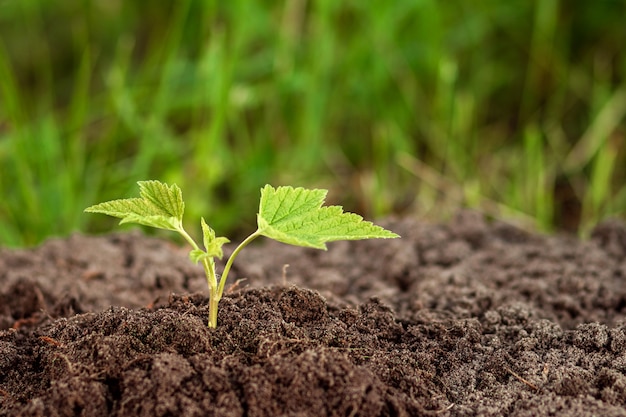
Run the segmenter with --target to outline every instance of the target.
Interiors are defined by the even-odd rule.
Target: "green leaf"
[[[196,264],[202,260],[206,258],[209,258],[209,255],[204,251],[200,249],[192,249],[189,254],[189,258]]]
[[[222,246],[226,243],[230,242],[228,238],[222,237],[216,237],[215,233],[212,228],[211,229],[202,217],[201,219],[201,223],[203,234],[203,241],[207,254],[212,257],[216,257],[220,259],[223,257],[223,251]]]
[[[123,218],[120,222],[120,224],[130,223],[134,223],[161,229],[176,231],[180,230],[180,221],[173,217],[165,217],[160,215],[150,216],[140,216],[132,214]]]
[[[184,205],[180,188],[176,185],[169,186],[158,181],[138,181],[140,189],[140,198],[119,199],[98,204],[87,208],[85,212],[106,214],[114,217],[121,218],[120,224],[127,223],[135,223],[168,230],[179,231],[182,227],[182,219],[184,211]]]
[[[169,186],[167,184],[154,180],[149,181],[139,181],[140,193],[141,198],[149,201],[156,207],[168,215],[182,220],[184,212],[184,204],[182,196],[182,192],[176,184]]]
[[[326,250],[326,242],[341,240],[355,240],[375,238],[398,238],[399,235],[364,220],[361,216],[351,213],[344,213],[342,207],[338,206],[321,207],[327,194],[326,190],[285,187],[275,188],[267,184],[261,191],[261,198],[259,212],[257,218],[259,234],[284,243],[300,246],[311,247]]]

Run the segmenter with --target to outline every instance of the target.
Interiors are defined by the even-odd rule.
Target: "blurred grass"
[[[153,178],[178,183],[184,190],[191,231],[202,214],[221,235],[249,231],[253,226],[260,187],[266,183],[330,188],[332,201],[369,217],[396,214],[417,214],[441,220],[463,205],[542,231],[566,230],[586,234],[600,219],[623,213],[626,206],[625,123],[626,108],[625,1],[603,0],[595,2],[546,0],[522,1],[349,0],[219,1],[183,0],[176,2],[107,1],[0,0],[0,246],[34,245],[49,236],[80,230],[94,232],[110,229],[111,220],[81,213],[84,207],[100,201],[133,195],[136,180]]]

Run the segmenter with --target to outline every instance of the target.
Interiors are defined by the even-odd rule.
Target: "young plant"
[[[326,242],[341,240],[354,240],[374,238],[397,238],[399,235],[364,220],[361,216],[351,213],[344,213],[341,206],[322,206],[327,194],[327,190],[286,187],[274,187],[267,185],[262,189],[259,210],[257,217],[257,230],[240,243],[235,249],[227,261],[220,279],[215,270],[215,258],[221,259],[223,255],[222,245],[230,241],[224,237],[217,237],[214,231],[202,217],[203,250],[183,227],[184,204],[180,188],[176,184],[170,185],[154,181],[139,181],[140,198],[119,199],[98,204],[85,209],[86,212],[105,214],[122,219],[119,224],[134,223],[177,232],[192,246],[189,256],[192,261],[201,263],[205,272],[210,294],[209,301],[209,327],[216,327],[218,308],[233,261],[242,249],[259,236],[264,236],[283,243],[326,250]]]

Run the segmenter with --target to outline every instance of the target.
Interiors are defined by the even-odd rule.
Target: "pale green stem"
[[[184,229],[180,224],[177,229],[177,230],[183,237],[195,250],[199,250],[199,248],[195,241],[191,237]]]
[[[258,230],[252,234],[239,244],[228,259],[219,283],[219,287],[211,287],[209,313],[209,327],[213,328],[217,327],[218,304],[222,297],[226,281],[230,270],[234,260],[241,250],[257,237],[261,235]]]
[[[217,326],[218,309],[219,301],[217,294],[216,287],[210,289],[209,308],[209,317],[208,328],[216,328]]]
[[[217,281],[213,259],[209,257],[202,258],[202,263],[205,273],[209,290],[209,315],[208,326],[214,329],[217,325],[218,304],[221,297],[219,295]],[[178,230],[179,232],[192,247],[196,250],[200,250],[197,244],[185,230],[180,226]]]
[[[221,299],[229,272],[235,259],[241,250],[261,234],[259,230],[257,230],[238,245],[233,252],[227,261],[221,278],[218,286],[213,259],[206,257],[202,261],[206,276],[210,292],[209,303],[209,318],[208,327],[213,328],[217,327],[218,304]],[[196,243],[181,225],[178,230],[185,240],[196,250],[200,250]]]
[[[207,280],[207,283],[210,289],[217,288],[217,277],[216,279],[214,264],[210,258],[204,258],[202,261],[203,266]],[[201,250],[197,244],[185,230],[182,226],[179,226],[178,231],[189,244],[196,250]]]
[[[217,296],[221,299],[224,289],[225,284],[230,270],[234,260],[241,250],[256,238],[262,234],[257,230],[238,245],[229,258],[225,266],[222,276],[220,280],[219,287],[217,292]]]

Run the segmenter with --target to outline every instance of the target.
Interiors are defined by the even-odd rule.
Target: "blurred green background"
[[[550,232],[563,230],[585,234],[598,220],[624,212],[626,205],[625,123],[626,105],[626,0],[541,0],[348,0],[218,1],[188,0],[151,2],[136,0],[0,0],[0,246],[27,246],[77,230],[99,232],[111,229],[116,220],[82,213],[86,206],[106,200],[136,195],[136,180],[155,179],[180,184],[185,196],[189,229],[195,231],[202,214],[219,234],[234,236],[253,231],[260,187],[267,183],[330,188],[329,201],[370,218],[394,214],[444,220],[459,207],[472,207],[532,229]]]

